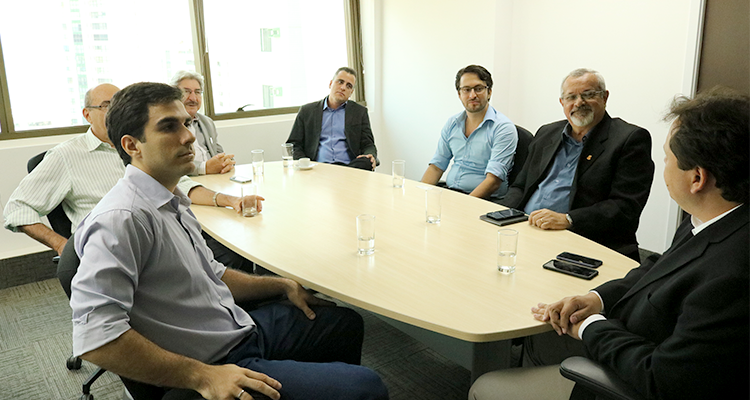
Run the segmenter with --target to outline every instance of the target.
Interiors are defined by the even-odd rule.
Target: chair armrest
[[[621,379],[610,369],[596,362],[583,357],[569,357],[560,364],[560,372],[562,376],[573,381],[598,395],[604,396],[609,399],[624,400],[645,400],[645,397],[636,392],[632,386]]]

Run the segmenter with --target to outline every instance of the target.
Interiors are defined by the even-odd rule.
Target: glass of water
[[[250,196],[257,196],[257,189],[256,185],[252,184],[242,184],[241,187],[240,198],[241,196],[241,205],[242,215],[245,217],[252,217],[258,214],[257,207],[257,201],[254,197],[251,199],[247,199],[244,197]]]
[[[515,272],[518,237],[518,232],[513,229],[500,229],[497,234],[497,268],[501,273],[510,274]]]
[[[261,149],[251,150],[252,158],[252,162],[254,175],[264,175],[264,151]]]
[[[394,188],[402,188],[404,184],[405,166],[405,160],[393,160],[392,163],[392,179]]]
[[[375,231],[375,216],[366,214],[361,214],[356,217],[358,252],[359,255],[370,255],[374,253]]]
[[[425,206],[426,222],[433,224],[439,224],[441,221],[441,198],[442,190],[440,189],[430,187],[425,189]]]
[[[293,144],[291,143],[285,143],[281,145],[282,147],[282,158],[283,166],[284,168],[288,168],[293,166]]]

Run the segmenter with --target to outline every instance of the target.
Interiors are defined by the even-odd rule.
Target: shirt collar
[[[343,108],[347,105],[348,101],[348,100],[343,103],[339,108],[334,109],[329,107],[328,102],[328,96],[326,96],[323,102],[322,110],[330,109],[332,111],[338,110]]]
[[[718,221],[725,216],[741,206],[743,205],[741,204],[715,217],[708,221],[703,222],[696,218],[695,216],[691,215],[691,223],[694,227],[692,231],[694,237],[696,235]]]
[[[100,146],[104,146],[105,149],[114,149],[109,144],[102,141],[97,137],[94,134],[90,126],[87,131],[84,135],[84,140],[87,151],[91,152],[97,150]]]
[[[577,144],[585,144],[588,139],[590,134],[594,131],[595,128],[591,130],[585,135],[583,137],[581,141],[581,142],[576,141],[571,135],[570,133],[572,128],[569,122],[565,125],[565,126],[562,132],[563,136],[563,140],[567,140],[572,143]]]
[[[497,123],[499,118],[496,110],[492,106],[488,104],[486,113],[485,114],[483,120],[479,125],[477,129],[481,128],[487,121],[492,121],[493,123]],[[467,118],[467,113],[465,109],[458,117],[458,122],[465,122]]]
[[[191,201],[180,189],[176,187],[174,193],[170,192],[160,183],[143,171],[129,163],[126,168],[124,179],[133,183],[144,196],[145,200],[153,204],[157,209],[169,203],[170,203],[175,210],[178,210],[179,203],[189,208]]]

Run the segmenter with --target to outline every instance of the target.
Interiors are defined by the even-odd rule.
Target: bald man
[[[116,150],[109,141],[105,118],[112,96],[120,89],[110,84],[102,84],[89,90],[86,94],[82,113],[91,126],[86,133],[64,142],[48,150],[42,162],[22,180],[11,196],[4,210],[4,227],[12,231],[24,233],[61,254],[68,239],[55,232],[42,222],[42,217],[48,214],[61,203],[71,225],[71,232],[75,232],[79,223],[124,175],[125,167]],[[214,192],[183,176],[178,185],[183,192],[187,193],[194,204],[228,206],[240,211],[240,198]],[[218,260],[227,266],[237,269],[252,270],[252,264],[204,233],[204,237]]]

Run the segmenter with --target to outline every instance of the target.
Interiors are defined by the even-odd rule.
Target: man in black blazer
[[[523,210],[530,215],[529,223],[543,229],[568,229],[639,261],[636,233],[641,213],[649,195],[654,173],[654,164],[651,158],[651,138],[648,131],[617,118],[611,118],[605,110],[608,94],[603,77],[596,70],[576,69],[563,80],[560,101],[567,119],[542,126],[531,143],[526,161],[520,173],[501,202],[504,206]]]
[[[329,95],[321,101],[312,102],[301,107],[299,111],[287,142],[293,144],[293,159],[308,158],[316,161],[344,165],[373,171],[377,164],[377,151],[370,125],[367,109],[355,102],[348,102],[356,83],[356,72],[350,68],[342,67],[337,70],[329,85],[330,91]]]
[[[664,179],[670,195],[691,217],[684,220],[677,231],[671,247],[654,263],[647,263],[633,270],[623,278],[605,283],[586,295],[569,297],[552,304],[540,304],[532,309],[535,318],[549,323],[559,335],[566,334],[582,341],[588,357],[607,367],[647,398],[671,399],[748,398],[748,377],[750,370],[749,228],[748,199],[749,195],[750,99],[746,96],[720,90],[713,90],[692,100],[680,99],[673,104],[670,116],[675,119],[664,147],[665,159]],[[535,378],[557,380],[556,375]],[[527,377],[541,370],[528,369]],[[574,397],[586,393],[574,389]],[[490,399],[494,397],[478,395],[476,399]]]

